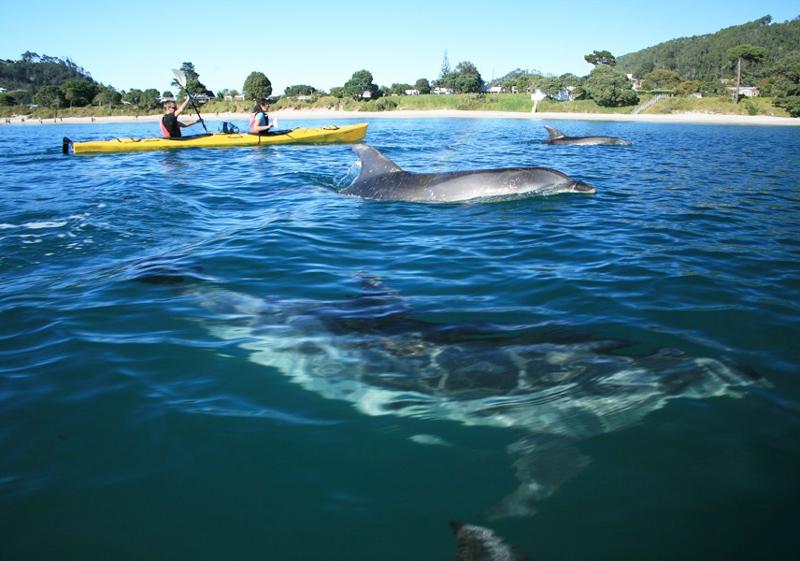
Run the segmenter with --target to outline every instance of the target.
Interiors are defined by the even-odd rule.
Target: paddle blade
[[[187,80],[186,74],[182,71],[178,69],[171,69],[174,75],[177,83],[180,87],[184,89],[186,88]]]

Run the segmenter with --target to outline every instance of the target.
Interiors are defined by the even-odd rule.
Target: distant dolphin
[[[607,136],[591,136],[573,137],[567,136],[556,128],[544,125],[548,132],[550,137],[544,143],[551,144],[584,145],[631,145],[631,142],[617,137]]]
[[[494,169],[436,173],[414,173],[405,171],[375,149],[365,144],[356,144],[351,147],[359,157],[362,168],[357,179],[339,193],[368,199],[442,203],[488,198],[496,199],[575,192],[591,194],[596,192],[595,188],[553,169],[539,167]]]

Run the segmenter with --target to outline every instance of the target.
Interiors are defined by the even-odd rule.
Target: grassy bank
[[[697,112],[713,114],[742,115],[759,115],[781,117],[786,117],[790,116],[785,110],[774,106],[771,98],[761,97],[743,99],[736,105],[732,100],[716,97],[699,98],[671,97],[657,102],[642,113],[647,114],[663,114]]]

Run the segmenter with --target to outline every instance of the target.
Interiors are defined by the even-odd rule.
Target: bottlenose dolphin
[[[465,201],[477,199],[496,199],[575,192],[588,194],[597,192],[595,188],[553,169],[536,167],[528,168],[523,167],[438,173],[418,173],[406,172],[377,150],[365,144],[356,144],[351,147],[359,157],[362,167],[359,175],[353,183],[339,192],[348,195],[369,199],[440,203]]]
[[[551,144],[586,145],[631,145],[631,142],[617,137],[607,136],[591,136],[573,137],[567,136],[556,128],[545,125],[549,135],[548,139],[543,142]]]
[[[327,302],[267,299],[198,283],[181,292],[214,314],[205,325],[211,334],[223,340],[236,342],[252,362],[268,367],[309,391],[328,399],[348,401],[361,413],[372,416],[389,415],[511,430],[523,435],[507,447],[519,485],[488,512],[490,518],[531,516],[536,505],[581,471],[590,461],[575,445],[579,440],[628,427],[675,399],[702,399],[741,395],[738,389],[754,384],[758,377],[717,359],[691,356],[673,348],[626,354],[627,342],[596,337],[559,326],[501,325],[487,323],[437,324],[415,318],[408,304],[376,278],[363,277],[361,290],[351,298]]]

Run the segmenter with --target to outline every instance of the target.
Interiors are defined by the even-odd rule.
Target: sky
[[[800,17],[800,2],[780,0],[672,0],[664,2],[574,0],[567,2],[492,0],[448,2],[409,0],[358,2],[303,0],[292,2],[209,1],[175,2],[138,2],[31,0],[6,3],[0,11],[0,59],[18,60],[24,51],[71,59],[90,73],[95,80],[124,91],[130,88],[171,90],[172,70],[188,60],[194,64],[202,83],[214,91],[226,88],[241,91],[245,78],[253,71],[263,72],[272,82],[274,95],[291,85],[306,84],[325,90],[344,84],[358,69],[370,70],[376,84],[413,83],[420,78],[437,79],[446,52],[452,69],[461,61],[473,62],[486,82],[519,68],[557,75],[569,72],[583,76],[593,68],[582,57],[594,50],[610,50],[616,57],[675,38],[711,33],[769,15],[778,23]]]

